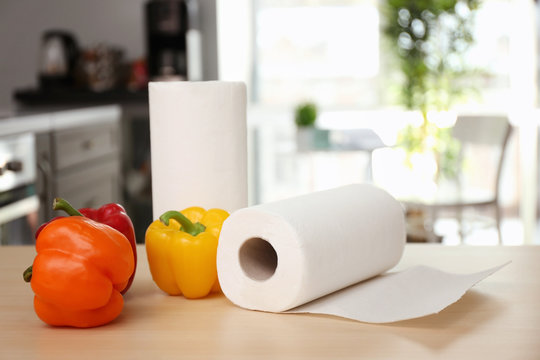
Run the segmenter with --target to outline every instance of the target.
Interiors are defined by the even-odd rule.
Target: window
[[[254,102],[267,105],[290,105],[306,100],[312,100],[323,106],[349,106],[372,107],[378,104],[377,79],[379,72],[379,15],[375,1],[365,0],[345,1],[329,1],[287,0],[280,1],[262,0],[257,2],[254,9],[255,17],[254,77],[253,82],[255,88]]]

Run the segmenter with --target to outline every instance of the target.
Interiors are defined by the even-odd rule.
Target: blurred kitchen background
[[[488,245],[540,243],[538,176],[538,81],[539,5],[532,0],[433,1],[383,0],[95,0],[1,0],[0,5],[0,118],[0,158],[0,218],[2,243],[29,243],[28,234],[38,223],[54,215],[48,208],[53,196],[67,196],[78,208],[113,201],[123,203],[137,227],[138,241],[142,243],[146,226],[152,221],[149,126],[147,84],[149,80],[243,80],[248,86],[250,204],[255,204],[355,182],[372,182],[387,189],[403,202],[409,221],[409,241]],[[469,210],[470,199],[460,196],[465,178],[468,184],[491,191]],[[479,143],[480,166],[461,156],[469,139]],[[479,190],[472,191],[473,199],[485,194]],[[495,154],[488,153],[488,145],[495,147]],[[27,174],[20,169],[36,168]]]

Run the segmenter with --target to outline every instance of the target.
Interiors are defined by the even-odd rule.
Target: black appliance
[[[74,35],[66,31],[58,30],[51,30],[45,32],[42,37],[40,60],[39,81],[40,87],[44,89],[48,89],[60,87],[68,87],[74,85],[74,75],[79,53],[78,45]]]
[[[202,80],[201,60],[200,51],[200,33],[198,29],[198,4],[196,0],[151,0],[146,3],[145,11],[146,21],[146,32],[148,68],[149,77],[154,80],[167,79],[179,80]]]

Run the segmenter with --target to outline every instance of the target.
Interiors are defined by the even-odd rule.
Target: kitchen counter
[[[33,133],[40,133],[61,130],[83,126],[118,122],[120,118],[121,108],[115,105],[100,106],[88,107],[71,110],[64,110],[40,112],[25,112],[21,114],[17,114],[0,119],[0,136],[4,136],[28,132]]]
[[[143,359],[169,358],[236,359],[329,359],[346,358],[387,359],[538,359],[540,355],[540,247],[533,246],[511,247],[447,247],[439,245],[407,244],[402,260],[396,270],[422,264],[457,273],[473,272],[512,260],[511,264],[478,284],[460,300],[438,314],[417,319],[382,325],[368,324],[324,315],[275,314],[244,310],[233,305],[222,294],[199,300],[189,300],[164,294],[152,283],[143,246],[138,247],[139,262],[133,286],[126,296],[124,309],[119,318],[105,326],[89,329],[55,328],[46,325],[37,318],[32,307],[33,294],[29,285],[22,281],[22,272],[32,261],[35,255],[34,247],[0,247],[0,283],[4,293],[0,298],[0,318],[3,326],[0,335],[0,358],[57,359],[71,359],[77,357]]]

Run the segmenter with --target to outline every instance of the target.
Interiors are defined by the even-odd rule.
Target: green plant
[[[474,42],[472,28],[475,12],[479,5],[479,0],[385,0],[383,11],[385,19],[384,32],[394,55],[402,77],[399,89],[400,102],[408,109],[420,111],[424,120],[420,126],[408,126],[400,135],[398,141],[409,153],[430,151],[435,153],[440,173],[449,177],[454,176],[457,165],[457,154],[459,147],[451,136],[449,128],[440,128],[430,121],[427,113],[431,110],[441,111],[450,109],[453,104],[475,92],[468,80],[476,70],[467,67],[464,56]]]
[[[295,122],[297,126],[302,127],[306,127],[313,126],[316,120],[318,111],[317,107],[314,103],[310,102],[306,102],[298,105],[295,109]]]

